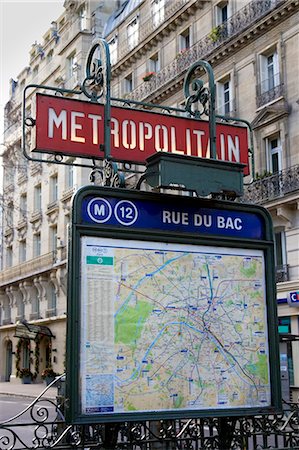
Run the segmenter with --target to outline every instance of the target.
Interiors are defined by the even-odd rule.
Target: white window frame
[[[158,27],[160,24],[164,22],[165,14],[165,0],[152,0],[151,5],[152,20],[153,22],[154,27]]]
[[[139,18],[140,17],[136,16],[128,23],[127,28],[127,34],[128,46],[129,50],[131,50],[138,45],[139,35]]]
[[[26,261],[27,255],[27,250],[26,239],[19,241],[19,262],[22,263]]]
[[[222,1],[215,6],[215,25],[218,26],[224,24],[231,16],[232,15],[231,4],[229,1]],[[227,15],[227,17],[225,20],[223,17],[223,13],[225,7],[227,11],[226,17]]]
[[[50,203],[54,202],[58,200],[58,175],[56,174],[50,177]]]
[[[118,57],[118,38],[116,34],[112,39],[109,40],[108,44],[110,52],[110,61],[111,65],[112,65],[116,64]]]
[[[134,87],[134,79],[133,72],[132,72],[126,76],[123,81],[123,93],[126,94],[127,94],[133,91]]]
[[[67,78],[70,79],[75,76],[77,75],[78,64],[77,57],[75,52],[73,52],[67,59]]]
[[[191,48],[192,44],[192,39],[191,26],[189,26],[180,33],[179,34],[178,38],[179,38],[178,42],[179,46],[179,52],[183,52],[188,49]],[[189,43],[187,42],[189,39]],[[188,40],[187,38],[188,35]]]
[[[13,249],[11,244],[10,246],[6,247],[6,267],[12,267],[13,261]]]
[[[149,58],[148,63],[148,68],[149,72],[153,72],[156,73],[160,71],[161,69],[160,54],[161,53],[157,52]]]
[[[277,154],[278,169],[277,173],[278,172],[282,170],[282,150],[280,138],[279,136],[271,136],[266,139],[267,162],[267,168],[268,172],[273,173],[273,156]],[[276,139],[277,141],[277,146],[273,147],[273,143]]]
[[[232,112],[233,108],[232,106],[233,102],[233,94],[231,77],[225,77],[227,78],[217,81],[216,85],[217,93],[217,113],[221,114],[222,115],[228,115]],[[227,102],[224,96],[228,93],[229,98]],[[228,83],[228,89],[226,86]]]
[[[266,53],[260,55],[260,76],[261,90],[261,94],[268,92],[280,84],[280,80],[279,63],[277,49],[271,49],[273,50]],[[272,62],[268,61],[272,56]]]
[[[39,233],[35,233],[33,236],[33,257],[37,257],[41,255],[41,236],[40,231]]]
[[[75,183],[75,167],[71,164],[66,166],[66,188],[69,189],[74,187]]]
[[[86,6],[85,4],[81,6],[78,11],[79,22],[80,30],[81,31],[87,30],[87,11]]]
[[[54,251],[53,252],[57,251],[57,238],[58,234],[57,229],[57,225],[53,225],[55,226],[51,226],[49,232],[50,230],[50,243],[49,241],[50,247],[50,251]]]
[[[37,212],[41,212],[42,206],[42,195],[41,184],[39,184],[34,187],[34,211]]]
[[[277,267],[284,266],[287,264],[287,254],[286,239],[285,230],[283,229],[277,229],[279,230],[274,230],[274,239],[275,243],[274,250],[275,266]],[[281,250],[281,263],[283,264],[278,264],[277,257],[277,240],[276,236],[280,234]]]

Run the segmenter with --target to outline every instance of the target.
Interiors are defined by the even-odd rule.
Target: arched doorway
[[[6,344],[6,348],[5,365],[5,381],[8,382],[10,381],[10,377],[12,373],[12,341],[10,340],[8,340]]]

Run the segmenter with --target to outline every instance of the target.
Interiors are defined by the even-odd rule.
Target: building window
[[[26,219],[27,215],[27,194],[22,194],[20,197],[20,219]]]
[[[41,212],[42,199],[41,196],[41,185],[39,184],[34,187],[34,211],[37,212]]]
[[[74,53],[68,57],[67,60],[67,78],[70,79],[77,74],[77,70],[78,66],[77,58],[75,53]]]
[[[129,93],[133,91],[133,74],[131,73],[124,78],[124,86],[123,84],[124,90],[124,94]]]
[[[275,262],[276,266],[282,266],[286,264],[286,245],[285,232],[283,231],[278,231],[274,233],[275,241]]]
[[[152,14],[153,24],[156,28],[158,26],[164,21],[165,13],[165,0],[152,0],[152,6],[151,10]]]
[[[280,77],[278,63],[278,55],[276,51],[272,51],[271,53],[260,55],[260,65],[261,73],[260,71],[261,81],[261,94],[272,90],[280,84]]]
[[[50,227],[50,250],[54,252],[57,250],[57,226],[54,226]]]
[[[35,288],[37,287],[33,287],[32,291],[31,308],[31,317],[36,319],[40,317],[40,303],[37,289]]]
[[[228,2],[226,1],[224,2],[222,2],[217,5],[215,11],[216,15],[215,19],[217,27],[218,26],[223,24],[227,21],[231,14],[230,10],[230,6]]]
[[[153,72],[155,73],[159,72],[161,68],[160,66],[160,62],[159,53],[157,52],[149,58],[149,72]]]
[[[179,52],[183,52],[191,47],[191,39],[190,28],[188,28],[179,34]]]
[[[33,77],[36,77],[38,75],[38,71],[39,69],[38,65],[34,67],[33,72]]]
[[[17,304],[17,315],[19,319],[19,320],[24,318],[24,314],[25,310],[24,303],[22,298],[19,298]]]
[[[229,78],[222,81],[217,82],[217,113],[223,115],[229,115],[232,110],[233,110],[232,105],[232,94],[231,81]]]
[[[131,50],[135,47],[136,47],[138,43],[139,33],[139,24],[138,17],[136,17],[128,24],[127,29],[128,46],[129,50]]]
[[[75,169],[73,165],[71,164],[66,166],[66,188],[69,189],[73,187],[74,187],[74,183],[75,173],[74,174]]]
[[[54,54],[53,50],[50,50],[47,55],[47,62],[49,63],[53,58],[53,52]]]
[[[48,311],[52,314],[47,314],[50,315],[55,315],[56,313],[57,300],[57,296],[55,288],[53,284],[51,283],[50,283],[48,295]]]
[[[33,235],[33,257],[37,257],[41,255],[41,234],[39,233],[37,233]]]
[[[19,244],[19,262],[21,263],[26,261],[26,240],[21,240]]]
[[[50,179],[50,201],[51,203],[57,201],[58,199],[58,177],[56,173],[55,175],[51,176]]]
[[[6,267],[11,267],[13,262],[13,250],[12,246],[8,246],[6,249]]]
[[[79,23],[80,31],[87,30],[87,13],[85,5],[81,7],[78,12],[79,19]]]
[[[266,143],[267,149],[267,159],[268,171],[272,173],[277,173],[282,170],[282,151],[279,137],[274,137],[272,138],[268,138]]]
[[[13,228],[13,218],[14,206],[12,202],[9,202],[7,206],[6,213],[6,226],[9,228]]]
[[[111,65],[112,65],[116,64],[117,60],[117,37],[115,36],[108,42],[110,53],[110,59]]]

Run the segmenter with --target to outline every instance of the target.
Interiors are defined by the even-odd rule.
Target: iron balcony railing
[[[280,265],[275,267],[275,279],[276,283],[284,282],[289,281],[289,274],[288,265],[286,264],[284,265]]]
[[[280,73],[277,73],[270,78],[262,81],[261,83],[257,85],[257,106],[258,108],[274,100],[283,95],[283,83],[280,81],[281,79]]]
[[[281,171],[269,176],[256,180],[250,185],[245,188],[243,199],[244,202],[261,204],[279,198],[283,197],[284,195],[292,193],[299,190],[299,165],[297,165]]]
[[[141,100],[146,98],[178,76],[183,74],[192,64],[200,59],[207,59],[208,55],[210,54],[222,44],[227,41],[236,36],[255,23],[259,19],[284,2],[284,0],[253,0],[235,14],[224,23],[211,31],[211,32],[195,44],[178,55],[170,64],[166,66],[148,81],[141,84],[134,90],[128,94],[132,100]]]

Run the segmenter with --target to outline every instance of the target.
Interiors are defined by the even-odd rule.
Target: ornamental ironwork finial
[[[104,154],[106,159],[110,159],[110,133],[111,111],[111,92],[110,88],[111,70],[109,46],[105,40],[100,38],[92,46],[86,60],[86,77],[82,83],[81,88],[82,92],[93,102],[98,102],[100,98],[104,104]]]
[[[199,60],[190,67],[185,77],[184,84],[184,93],[186,100],[185,108],[192,116],[199,118],[204,114],[209,116],[210,151],[211,157],[212,159],[216,159],[216,128],[215,105],[215,86],[213,70],[211,66],[207,61]],[[204,87],[204,81],[200,79],[193,79],[195,73],[198,68],[203,68],[208,76],[208,87]],[[192,110],[192,105],[196,103],[200,106],[196,111]],[[192,93],[190,93],[190,87],[191,85]]]

